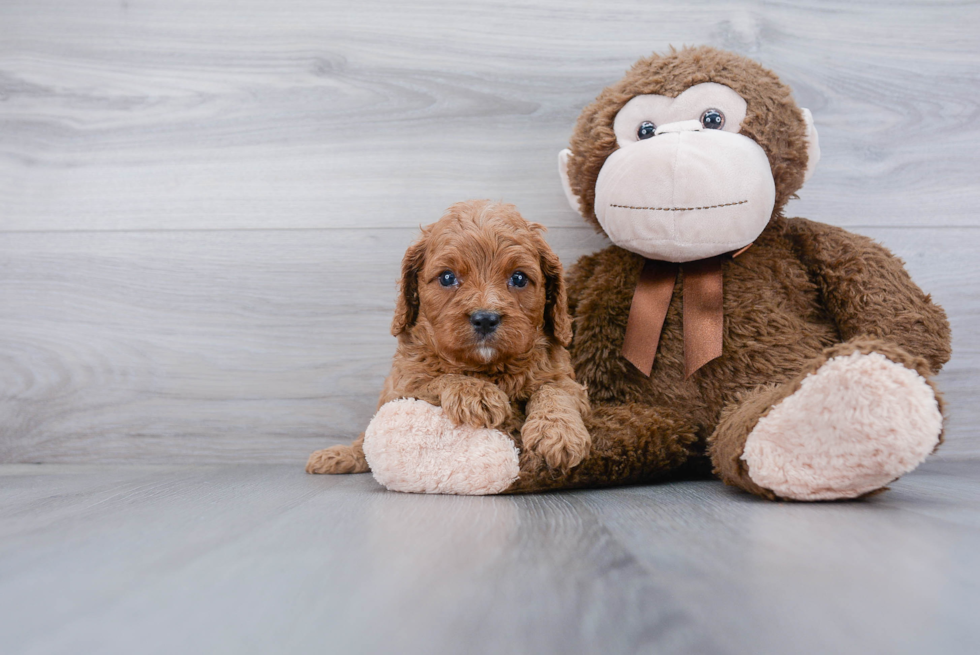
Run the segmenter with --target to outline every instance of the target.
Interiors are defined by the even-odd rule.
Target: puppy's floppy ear
[[[399,293],[396,303],[395,313],[391,328],[392,336],[398,336],[414,325],[418,317],[419,307],[418,277],[424,264],[425,256],[429,234],[428,230],[423,230],[421,237],[410,246],[406,252],[402,262],[402,272],[399,287]]]
[[[540,234],[545,228],[538,224],[532,223],[535,242],[539,253],[541,269],[545,279],[544,283],[546,296],[545,317],[545,331],[562,346],[568,346],[572,338],[571,320],[567,308],[567,295],[562,266],[560,260]]]

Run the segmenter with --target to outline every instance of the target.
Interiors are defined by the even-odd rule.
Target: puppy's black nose
[[[497,328],[500,322],[501,316],[495,312],[484,310],[479,310],[470,315],[470,322],[476,332],[483,336],[487,336],[493,333]]]

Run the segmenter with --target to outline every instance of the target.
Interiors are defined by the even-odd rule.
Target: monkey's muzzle
[[[600,224],[613,243],[647,258],[673,262],[684,262],[707,258],[741,248],[753,242],[769,222],[775,203],[775,185],[766,153],[755,141],[743,135],[717,130],[704,130],[697,120],[662,125],[654,136],[622,147],[607,158],[599,174],[596,185],[595,212]]]

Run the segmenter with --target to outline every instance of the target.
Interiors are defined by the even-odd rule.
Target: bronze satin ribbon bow
[[[722,260],[727,254],[681,264],[655,260],[646,260],[635,290],[631,305],[623,347],[623,356],[648,377],[651,373],[662,329],[675,285],[678,269],[683,270],[684,279],[683,294],[683,326],[685,378],[689,377],[701,367],[722,354],[723,320],[723,295]],[[736,257],[746,250],[747,246],[730,255]]]

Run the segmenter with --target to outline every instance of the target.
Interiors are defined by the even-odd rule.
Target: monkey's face
[[[596,183],[595,214],[611,241],[651,259],[681,262],[701,259],[743,247],[753,241],[768,223],[775,201],[775,184],[765,151],[753,140],[738,133],[746,112],[746,102],[734,91],[720,84],[708,83],[693,86],[674,99],[659,95],[634,96],[615,116],[614,127],[618,149],[605,161]]]
[[[590,121],[581,123],[577,130],[588,129],[593,141],[579,141],[574,165],[571,150],[562,151],[559,160],[563,185],[573,207],[593,211],[595,220],[614,244],[652,259],[686,263],[736,250],[752,243],[768,224],[776,206],[778,191],[770,155],[760,143],[758,125],[777,111],[785,112],[781,119],[803,125],[804,153],[781,155],[782,141],[767,144],[778,153],[779,166],[790,155],[802,163],[806,178],[820,156],[809,111],[796,109],[791,100],[755,107],[747,135],[744,131],[749,107],[747,100],[730,86],[712,81],[691,85],[676,95],[638,94],[624,102],[600,95]],[[578,168],[572,182],[569,178],[569,167]],[[782,188],[782,203],[788,194],[785,182]],[[582,170],[593,170],[591,180]]]

